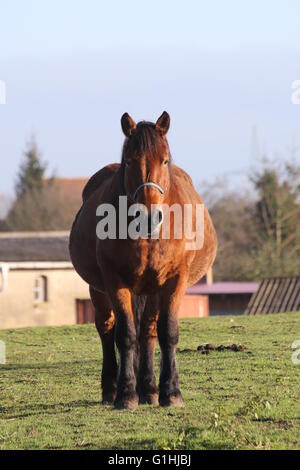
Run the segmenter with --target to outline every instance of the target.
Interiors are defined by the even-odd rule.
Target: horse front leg
[[[159,404],[162,406],[175,406],[180,407],[184,406],[184,401],[179,388],[179,379],[176,364],[176,348],[179,338],[179,330],[177,314],[185,290],[186,284],[184,279],[175,278],[167,282],[163,289],[160,298],[160,309],[158,321],[158,337],[162,356],[159,389]]]
[[[119,365],[119,369],[117,389],[117,395],[114,404],[116,409],[128,409],[133,410],[138,407],[138,396],[136,390],[136,377],[134,369],[134,359],[136,343],[136,332],[132,307],[130,290],[126,288],[119,288],[109,294],[113,305],[116,319],[115,332],[115,338],[120,360]]]
[[[158,389],[156,385],[156,381],[154,371],[154,356],[157,337],[158,298],[158,296],[148,296],[148,297],[144,313],[141,320],[140,335],[139,341],[140,343],[140,359],[137,384],[137,389],[139,396],[139,402],[142,404],[147,404],[158,405]]]

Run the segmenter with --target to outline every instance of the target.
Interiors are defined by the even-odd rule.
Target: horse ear
[[[169,115],[165,110],[162,115],[159,118],[156,123],[156,130],[158,130],[162,136],[165,136],[167,133],[169,129],[170,125],[170,117]]]
[[[136,129],[136,124],[134,120],[132,119],[128,113],[124,113],[121,119],[121,125],[123,132],[124,133],[126,137],[130,137],[134,132]]]

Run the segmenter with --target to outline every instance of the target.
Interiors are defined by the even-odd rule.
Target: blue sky
[[[300,145],[300,106],[291,105],[291,83],[300,77],[300,4],[296,0],[282,1],[197,1],[105,2],[93,0],[75,1],[0,0],[0,79],[5,80],[7,89],[7,104],[0,107],[0,193],[12,194],[15,176],[26,141],[33,132],[50,169],[62,176],[89,176],[108,162],[119,161],[123,138],[120,128],[120,117],[126,110],[136,119],[156,120],[165,108],[171,115],[172,125],[169,135],[169,141],[174,160],[191,174],[195,183],[225,174],[237,176],[230,179],[233,186],[239,184],[253,162],[251,151],[252,128],[256,126],[261,149],[271,155],[277,153],[284,157],[293,140]]]

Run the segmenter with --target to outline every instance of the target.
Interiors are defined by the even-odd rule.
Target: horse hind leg
[[[90,296],[95,309],[95,324],[101,340],[103,355],[103,362],[101,379],[102,393],[102,403],[113,403],[116,397],[117,391],[117,380],[118,368],[115,349],[115,342],[114,338],[115,330],[115,318],[110,301],[107,295],[101,292],[99,292],[90,287]]]
[[[168,281],[165,286],[165,290],[161,293],[159,317],[157,325],[158,329],[158,337],[161,349],[161,368],[159,390],[159,404],[162,406],[175,406],[180,407],[184,406],[183,398],[179,388],[179,383],[178,374],[176,366],[176,348],[179,336],[179,332],[177,314],[186,286],[186,282],[178,277]]]

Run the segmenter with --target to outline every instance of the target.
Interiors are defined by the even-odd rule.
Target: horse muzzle
[[[163,210],[158,207],[153,206],[151,210],[151,212],[148,216],[148,222],[147,220],[148,225],[147,230],[148,236],[153,236],[158,234],[160,230],[160,228],[163,222]]]

